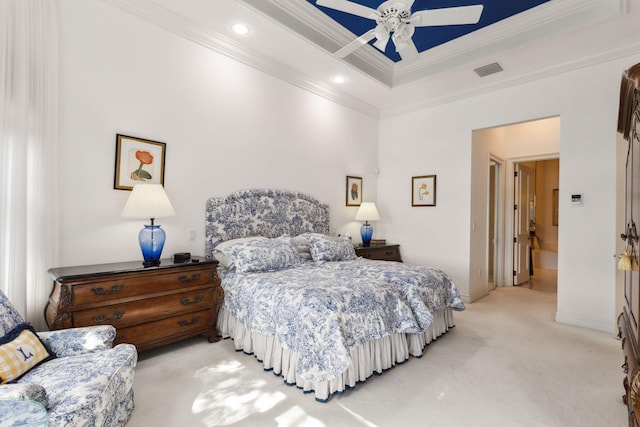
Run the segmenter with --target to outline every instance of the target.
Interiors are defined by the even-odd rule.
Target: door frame
[[[493,244],[494,249],[493,254],[493,281],[494,287],[490,290],[504,286],[505,282],[504,270],[505,248],[504,232],[505,226],[505,206],[504,202],[505,188],[504,182],[505,180],[505,160],[491,153],[490,152],[488,166],[490,170],[491,164],[495,163],[494,204],[494,233],[495,241]],[[492,236],[489,234],[491,217],[490,216],[491,208],[487,202],[487,248],[486,271],[489,272],[490,266],[489,248],[492,243],[491,240]],[[490,172],[487,179],[488,196],[491,190]],[[487,283],[488,288],[490,283]]]
[[[544,160],[560,159],[560,152],[537,155],[507,158],[505,175],[510,178],[505,180],[505,208],[504,210],[505,218],[513,218],[513,207],[515,204],[515,196],[514,179],[512,179],[514,175],[516,163]],[[504,268],[503,272],[505,279],[504,286],[514,286],[513,272],[514,250],[512,245],[505,245],[507,248],[504,253]],[[509,224],[504,226],[505,234],[505,242],[513,242],[514,234],[513,219],[511,219]],[[562,209],[560,205],[558,209]]]

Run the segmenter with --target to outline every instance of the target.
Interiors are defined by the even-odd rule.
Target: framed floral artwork
[[[418,176],[412,177],[412,206],[436,206],[436,175],[429,175],[425,176]]]
[[[114,189],[128,190],[132,190],[134,185],[140,183],[151,183],[164,185],[165,158],[166,144],[164,143],[118,134],[116,136],[116,153],[115,168]]]
[[[362,190],[363,180],[361,177],[347,176],[346,179],[346,206],[360,206],[362,201]]]

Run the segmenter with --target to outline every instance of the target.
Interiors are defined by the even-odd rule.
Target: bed
[[[217,321],[218,329],[223,337],[232,338],[236,349],[255,356],[267,370],[283,377],[285,382],[315,395],[316,400],[323,402],[370,377],[414,357],[421,357],[424,347],[454,326],[453,310],[465,310],[459,293],[447,274],[436,268],[384,261],[374,261],[357,257],[349,239],[329,235],[329,207],[304,193],[278,190],[253,189],[208,199],[206,207],[206,257],[220,260],[219,274],[225,296]]]

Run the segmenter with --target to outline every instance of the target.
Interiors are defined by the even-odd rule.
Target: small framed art
[[[362,191],[363,179],[360,177],[346,176],[346,206],[360,206],[362,202]]]
[[[425,176],[418,176],[412,177],[412,206],[436,206],[436,175],[429,175]]]
[[[164,184],[165,157],[166,145],[165,143],[116,134],[116,151],[114,189],[128,190],[132,190],[135,184],[142,183]]]

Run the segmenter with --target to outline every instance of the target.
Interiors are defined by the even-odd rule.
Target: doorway
[[[531,287],[544,285],[545,289],[557,281],[558,233],[559,226],[558,205],[559,183],[559,158],[535,159],[514,163],[514,208],[513,231],[514,236],[513,259],[513,285],[521,285],[526,283]],[[540,278],[544,280],[534,280]]]
[[[470,203],[471,207],[470,230],[470,254],[468,275],[469,283],[468,300],[472,302],[486,296],[493,287],[513,286],[513,225],[514,199],[513,176],[515,163],[559,158],[560,134],[560,117],[541,118],[541,119],[474,130],[472,135]],[[535,261],[538,255],[533,252],[532,257]]]

